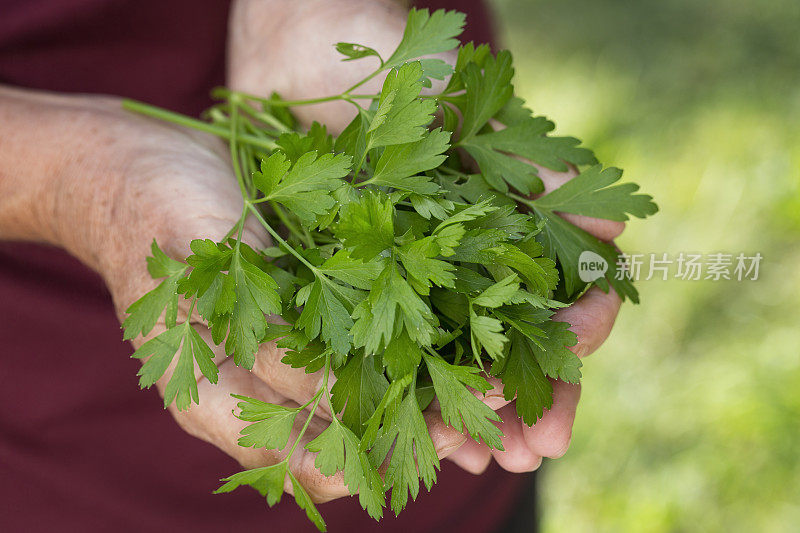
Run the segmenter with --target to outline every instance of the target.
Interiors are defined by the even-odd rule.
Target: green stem
[[[327,354],[325,362],[322,386],[315,395],[314,403],[310,410],[309,414],[299,433],[297,438],[288,453],[284,461],[287,461],[292,455],[308,427],[315,413],[323,394],[323,391],[327,391],[328,378],[330,367],[330,354]]]
[[[383,65],[381,67],[368,76],[352,86],[346,90],[343,94],[348,95],[350,92],[363,85],[372,79],[379,74],[384,70]]]
[[[222,127],[218,126],[147,104],[133,100],[125,99],[122,103],[123,108],[140,114],[197,130],[207,132],[229,140],[230,138],[230,131]],[[261,147],[270,150],[274,150],[277,146],[273,141],[248,135],[239,135],[238,140],[251,145]]]
[[[303,264],[307,267],[318,277],[325,281],[329,281],[320,271],[309,262],[277,233],[264,218],[253,203],[248,200],[245,203],[247,209],[248,207],[262,225],[278,243],[282,245]]]
[[[270,205],[278,217],[291,233],[303,241],[308,248],[314,248],[315,244],[310,234],[304,228],[300,229],[293,223],[276,202],[270,201]]]
[[[271,126],[281,133],[290,131],[292,130],[275,117],[267,113],[261,112],[255,109],[244,101],[240,101],[239,104],[240,108],[254,118]]]
[[[519,195],[511,192],[504,193],[506,196],[515,200],[533,209],[537,208],[534,200]]]
[[[234,172],[241,191],[242,196],[245,202],[250,201],[250,197],[242,174],[237,141],[238,141],[238,121],[239,117],[238,108],[238,98],[232,98],[230,102],[231,107],[230,114],[230,134],[229,141],[230,153]]]

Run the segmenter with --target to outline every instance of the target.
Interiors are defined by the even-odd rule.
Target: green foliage
[[[287,464],[310,425],[296,419],[302,410],[313,416],[324,398],[334,419],[305,449],[316,454],[316,465],[326,477],[342,470],[344,482],[372,517],[380,519],[390,489],[390,506],[396,514],[435,480],[439,462],[422,412],[436,395],[444,422],[493,448],[502,449],[499,416],[479,399],[490,387],[483,373],[485,361],[503,382],[507,400],[516,396],[517,413],[531,426],[553,402],[549,378],[578,383],[581,363],[569,349],[576,341],[567,324],[551,321],[552,309],[566,304],[588,287],[577,276],[577,255],[584,249],[598,250],[614,264],[613,248],[580,231],[555,213],[566,212],[622,220],[654,214],[656,206],[632,184],[618,185],[619,171],[592,166],[567,185],[533,201],[526,194],[543,191],[535,163],[555,171],[597,163],[594,155],[575,139],[550,136],[554,124],[529,112],[514,95],[512,54],[470,44],[460,48],[455,66],[419,56],[453,50],[465,17],[456,12],[412,10],[402,42],[386,62],[371,48],[352,43],[337,44],[346,61],[377,58],[381,64],[367,80],[387,70],[380,94],[355,95],[362,82],[337,97],[359,106],[355,118],[335,140],[316,122],[309,130],[285,131],[294,122],[283,100],[218,90],[224,101],[210,117],[227,135],[244,205],[241,218],[222,241],[194,240],[185,263],[170,259],[154,245],[149,271],[161,284],[130,307],[124,326],[126,339],[149,334],[163,313],[167,331],[144,343],[134,356],[147,359],[140,372],[143,387],[160,380],[180,350],[164,399],[184,410],[198,400],[195,366],[213,383],[218,378],[213,353],[192,324],[195,311],[210,330],[212,340],[240,367],[253,368],[260,345],[277,340],[287,365],[322,374],[322,385],[308,404],[289,408],[238,395],[238,417],[245,422],[239,445],[281,451],[284,457],[278,464],[228,476],[218,493],[250,485],[273,505],[279,501],[288,475],[296,502],[322,531],[325,525],[310,497]],[[246,218],[254,217],[274,239],[273,247],[257,251],[242,242]],[[602,278],[596,282],[603,289],[613,284],[622,296],[637,298],[631,283]],[[442,93],[421,95],[422,88],[450,76]],[[191,301],[185,320],[177,324],[180,296]],[[475,158],[480,175],[462,164],[461,150]],[[286,325],[268,322],[269,315],[280,315]],[[384,481],[377,472],[382,464],[386,468]],[[431,127],[439,111],[444,121]]]

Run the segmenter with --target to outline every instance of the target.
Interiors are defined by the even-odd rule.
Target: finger
[[[296,450],[289,460],[289,468],[296,478],[309,494],[314,502],[321,503],[349,495],[350,491],[344,482],[344,471],[338,471],[329,477],[325,475],[314,465],[318,454],[306,451],[305,446],[314,439],[329,426],[329,421],[320,419],[316,414],[311,420],[305,434],[301,437]],[[307,419],[307,412],[298,414],[289,442],[293,443],[296,439],[300,426]],[[294,494],[291,482],[287,477],[285,484],[285,490],[291,494]]]
[[[472,391],[475,396],[492,409],[496,411],[508,404],[511,400],[506,400],[503,391],[503,383],[499,378],[486,375],[485,378],[492,388],[484,393],[474,390]]]
[[[625,227],[624,222],[609,220],[566,213],[559,213],[561,217],[598,238],[604,241],[610,241],[619,236],[623,231]],[[543,194],[551,192],[579,174],[572,166],[567,172],[560,172],[534,164],[544,185],[545,190]]]
[[[610,333],[614,323],[621,304],[620,299],[612,287],[607,294],[597,287],[592,287],[574,303],[568,307],[557,310],[552,320],[566,322],[572,325],[568,328],[575,333],[578,339],[576,345],[569,348],[580,357],[584,357],[592,353],[603,343]]]
[[[296,403],[288,400],[246,370],[234,365],[230,359],[220,365],[219,383],[214,385],[205,380],[198,382],[198,389],[202,402],[193,406],[187,411],[178,412],[173,405],[170,410],[180,426],[190,434],[216,446],[239,462],[243,467],[248,469],[271,465],[283,460],[297,438],[308,415],[307,410],[298,414],[285,447],[278,450],[257,449],[239,446],[238,441],[242,429],[247,423],[233,416],[238,400],[232,397],[232,392],[288,407],[296,407]],[[328,422],[314,415],[289,461],[288,467],[315,502],[322,502],[348,495],[350,490],[344,485],[343,474],[339,472],[331,476],[325,476],[313,465],[317,455],[305,450],[305,445],[316,437],[328,426]],[[294,493],[288,476],[284,488],[290,493]]]
[[[521,429],[525,442],[532,453],[543,457],[556,458],[563,456],[566,452],[570,444],[575,416],[581,390],[580,385],[567,383],[553,380],[553,405],[534,426],[529,427],[522,422]]]
[[[277,347],[275,341],[261,345],[255,357],[255,362],[252,369],[252,373],[276,391],[300,404],[304,404],[313,397],[322,386],[323,376],[323,371],[307,374],[303,368],[294,368],[281,361],[286,351]],[[327,402],[320,402],[319,413],[329,418],[329,410]],[[329,387],[332,386],[333,377],[332,372],[329,381]]]
[[[498,411],[504,422],[498,424],[504,435],[501,439],[505,450],[492,450],[491,453],[499,465],[507,471],[520,473],[534,471],[540,466],[542,460],[541,456],[535,454],[526,443],[522,431],[521,422],[517,416],[515,404],[511,403]]]
[[[430,436],[439,459],[446,458],[462,446],[466,442],[467,437],[444,422],[439,411],[431,409],[427,409],[423,414]]]
[[[238,400],[230,395],[233,393],[253,397],[263,401],[293,407],[297,405],[271,389],[244,369],[234,365],[232,360],[228,359],[219,364],[219,377],[217,385],[203,379],[198,381],[199,404],[193,404],[188,410],[178,411],[173,403],[169,409],[180,426],[189,434],[213,444],[235,459],[246,468],[251,468],[273,464],[282,459],[280,451],[248,448],[237,445],[240,432],[247,423],[236,418],[233,414],[237,409]]]
[[[446,458],[470,473],[478,475],[484,472],[491,462],[492,455],[489,449],[485,444],[477,442],[471,439],[467,439],[464,444]]]

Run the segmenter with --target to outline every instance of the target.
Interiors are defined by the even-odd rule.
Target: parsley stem
[[[346,90],[343,94],[349,95],[350,92],[363,85],[372,79],[385,70],[382,64],[380,68],[379,68],[369,75]]]
[[[508,191],[505,195],[531,208],[532,209],[536,209],[535,201],[529,198],[524,197]]]
[[[304,241],[305,245],[309,248],[316,247],[312,237],[305,228],[298,228],[289,218],[278,204],[271,200],[269,203],[275,213],[281,221],[293,235]]]
[[[309,412],[309,414],[289,452],[284,461],[288,461],[296,448],[307,429],[315,413],[321,399],[323,395],[323,391],[327,391],[328,379],[330,368],[330,362],[331,358],[329,353],[326,357],[324,369],[323,380],[321,387],[315,395],[314,402]]]
[[[231,107],[230,114],[230,132],[229,143],[233,169],[241,191],[242,196],[245,201],[249,200],[250,196],[247,190],[241,170],[241,164],[239,159],[238,140],[238,120],[239,116],[238,109],[238,98],[231,98],[230,103]]]
[[[207,132],[226,139],[230,139],[230,131],[222,127],[199,120],[177,113],[130,99],[126,99],[122,101],[122,107],[127,110],[175,124],[201,131]],[[273,150],[278,146],[271,140],[248,135],[239,135],[239,141],[245,143],[270,150]]]
[[[258,210],[256,206],[250,200],[246,200],[245,205],[245,209],[250,209],[258,220],[262,225],[278,243],[282,245],[303,264],[307,267],[318,277],[327,282],[328,280],[319,270],[310,263],[298,252],[278,234],[264,218]]]

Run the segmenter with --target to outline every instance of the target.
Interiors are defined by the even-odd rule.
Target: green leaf
[[[419,61],[423,69],[422,82],[424,87],[428,88],[432,87],[431,79],[443,80],[454,72],[454,68],[443,60],[434,58],[424,58]]]
[[[138,372],[141,387],[148,388],[162,377],[180,349],[180,354],[172,374],[166,385],[164,393],[164,404],[165,408],[174,401],[179,410],[187,409],[192,402],[199,403],[195,365],[211,383],[218,383],[218,368],[213,362],[214,354],[203,339],[189,324],[185,323],[168,329],[156,337],[145,342],[134,353],[132,357],[140,359],[148,358]]]
[[[432,99],[419,98],[422,87],[422,68],[419,62],[405,64],[390,71],[384,83],[380,96],[377,109],[367,132],[367,145],[368,149],[418,141],[427,131],[426,127],[432,120],[438,104]]]
[[[376,520],[382,519],[385,500],[383,488],[383,482],[376,468],[370,463],[367,453],[359,449],[359,439],[351,430],[335,419],[320,435],[306,445],[306,449],[317,454],[315,465],[324,476],[331,476],[339,471],[343,471],[345,484],[348,488],[351,494],[358,493],[361,506]]]
[[[233,253],[233,249],[227,243],[217,243],[210,239],[196,239],[191,241],[190,246],[193,253],[187,259],[187,263],[193,268],[187,277],[179,282],[179,290],[188,297],[195,295],[203,297],[221,271],[228,270]]]
[[[266,497],[268,503],[270,507],[279,502],[284,491],[284,484],[286,475],[288,471],[286,462],[282,461],[274,465],[242,471],[220,480],[226,482],[214,492],[215,494],[226,493],[230,492],[241,486],[250,486],[261,494],[262,497]]]
[[[532,257],[513,245],[505,244],[500,247],[500,252],[497,257],[498,262],[516,270],[525,281],[529,289],[546,298],[555,287],[558,281],[558,273],[552,260],[545,257]]]
[[[532,426],[542,416],[545,409],[549,409],[552,405],[552,386],[540,368],[532,349],[533,343],[522,334],[512,329],[510,336],[510,350],[502,365],[498,364],[493,367],[492,373],[500,378],[504,386],[504,396],[507,401],[516,398],[516,407],[517,413],[528,426]]]
[[[552,212],[556,211],[626,222],[630,215],[641,218],[655,214],[658,209],[651,196],[642,194],[634,194],[640,187],[634,183],[614,184],[622,177],[622,170],[612,167],[603,169],[601,165],[595,165],[546,195],[532,202],[536,209]]]
[[[165,322],[168,328],[174,326],[176,322],[178,301],[178,283],[183,277],[187,269],[186,264],[171,259],[162,252],[154,239],[151,245],[152,256],[147,258],[148,270],[154,279],[166,277],[157,287],[144,295],[128,307],[126,311],[128,315],[122,325],[124,332],[123,340],[130,340],[141,335],[146,335],[152,330],[161,314],[166,309]]]
[[[231,261],[227,287],[228,294],[234,294],[234,303],[230,319],[230,329],[225,346],[226,354],[234,356],[235,365],[249,369],[253,366],[260,342],[267,330],[266,314],[279,314],[281,309],[281,301],[277,291],[278,286],[271,276],[249,261],[240,253],[235,253]]]
[[[159,248],[155,239],[151,242],[151,250],[152,256],[146,258],[148,271],[153,278],[156,279],[173,276],[177,274],[185,272],[186,267],[185,263],[177,261],[169,257]]]
[[[594,282],[602,289],[607,290],[609,282],[624,301],[628,297],[634,302],[639,302],[638,293],[630,280],[626,278],[618,279],[617,270],[618,251],[613,245],[600,240],[587,232],[575,226],[553,212],[545,210],[535,210],[546,222],[542,233],[536,236],[537,240],[542,243],[547,256],[558,260],[563,272],[563,281],[565,290],[568,298],[578,294],[586,287],[587,283],[581,280],[579,274],[579,259],[582,252],[591,251],[601,256],[608,263],[608,269],[605,278],[600,278]]]
[[[453,273],[454,265],[446,261],[435,259],[443,252],[436,236],[428,236],[396,248],[396,253],[405,268],[408,282],[413,286],[417,293],[427,295],[432,284],[444,287],[453,287],[455,278]]]
[[[431,488],[436,479],[436,471],[440,465],[438,458],[415,394],[411,393],[406,395],[391,418],[391,424],[385,421],[371,451],[371,459],[374,465],[382,464],[391,451],[391,455],[386,471],[385,484],[392,487],[391,500],[391,507],[396,515],[407,505],[409,493],[414,501],[419,493],[419,482],[421,478],[427,489]]]
[[[472,299],[472,304],[492,308],[499,307],[508,303],[515,297],[519,290],[519,278],[513,274],[494,284],[483,291],[476,297]]]
[[[495,58],[490,55],[486,56],[482,70],[478,65],[471,63],[466,66],[463,73],[463,78],[466,89],[465,97],[461,108],[463,115],[461,134],[461,140],[468,139],[477,133],[496,113],[502,109],[513,95],[513,87],[511,83],[514,73],[511,56],[508,51],[500,51]]]
[[[345,42],[338,42],[335,46],[337,51],[346,57],[341,60],[344,61],[348,61],[360,59],[365,57],[374,56],[378,58],[381,62],[383,64],[380,54],[372,48],[360,44]]]
[[[466,385],[481,392],[485,392],[491,388],[488,382],[478,374],[479,368],[453,365],[436,356],[424,353],[424,358],[432,379],[436,394],[441,406],[442,419],[459,432],[468,431],[475,441],[481,440],[491,448],[503,450],[501,439],[502,431],[491,421],[500,422],[498,414],[481,401],[466,388]]]
[[[412,340],[427,347],[431,344],[435,331],[436,319],[430,308],[415,292],[405,279],[400,275],[394,262],[387,261],[386,266],[367,297],[354,309],[353,316],[355,321],[352,331],[355,346],[364,348],[366,353],[370,354],[381,351],[404,327]]]
[[[317,156],[316,150],[304,154],[289,168],[289,163],[282,152],[275,152],[269,158],[262,160],[260,172],[253,173],[254,183],[267,199],[282,204],[298,217],[307,225],[312,225],[317,216],[327,213],[334,206],[335,201],[330,192],[341,187],[343,183],[341,179],[349,174],[352,160],[348,155],[327,153]]]
[[[473,350],[476,360],[480,360],[480,348],[482,347],[488,355],[495,359],[502,357],[504,345],[508,342],[508,338],[503,334],[504,328],[502,323],[495,318],[489,316],[479,315],[472,311],[470,314],[470,328]]]
[[[346,365],[334,372],[337,379],[331,390],[331,398],[335,414],[344,410],[341,421],[358,436],[362,436],[364,426],[381,400],[388,386],[386,378],[376,370],[374,358],[370,356],[353,355]]]
[[[238,441],[239,446],[247,447],[273,449],[279,450],[284,448],[287,444],[298,410],[294,408],[290,408],[265,402],[245,396],[233,394],[234,398],[241,400],[237,405],[240,411],[236,416],[242,421],[251,422],[240,431],[241,435]]]
[[[411,340],[407,332],[405,331],[388,343],[383,354],[383,362],[386,367],[389,377],[393,379],[398,379],[415,372],[420,363],[422,356],[422,351],[417,343]]]
[[[330,288],[333,282],[318,278],[313,282],[311,290],[299,318],[296,323],[296,327],[304,329],[309,338],[314,338],[321,333],[323,339],[335,351],[341,354],[348,354],[351,344],[349,331],[354,323],[346,307]]]
[[[342,152],[351,156],[353,161],[357,165],[353,169],[354,174],[358,172],[363,164],[367,149],[367,133],[374,113],[359,107],[358,113],[337,138],[335,142],[335,152]]]
[[[484,173],[488,172],[490,177],[501,174],[504,166],[515,171],[503,176],[512,186],[524,192],[525,180],[515,170],[524,170],[513,162],[512,157],[500,153],[505,152],[521,157],[548,168],[561,172],[568,171],[567,161],[577,166],[597,163],[596,158],[590,150],[578,146],[581,141],[571,137],[554,137],[546,135],[553,127],[553,123],[542,117],[535,117],[516,123],[504,129],[479,135],[463,143],[463,147],[478,160],[480,168]],[[532,182],[528,179],[528,186],[532,183],[539,189],[538,180]],[[535,168],[519,161],[529,169],[535,172]],[[490,179],[486,180],[494,186],[495,181]]]
[[[556,321],[548,321],[538,325],[546,336],[537,339],[539,343],[533,342],[530,346],[544,374],[552,378],[575,384],[580,382],[582,362],[579,357],[566,347],[573,346],[577,343],[577,336],[569,330],[570,324]]]
[[[374,175],[368,182],[374,185],[391,187],[396,189],[423,195],[431,195],[439,190],[439,186],[431,181],[430,177],[417,174],[440,166],[447,157],[444,153],[449,147],[450,132],[444,132],[439,129],[435,129],[416,142],[389,146],[384,150],[377,162]]]
[[[371,260],[394,244],[394,215],[395,211],[391,201],[385,194],[377,192],[367,192],[357,201],[350,202],[342,212],[335,230],[336,235],[350,251],[351,258]]]
[[[306,511],[306,514],[310,521],[322,532],[326,532],[326,525],[321,515],[314,504],[310,496],[305,489],[294,476],[291,471],[287,471],[293,487],[295,501],[300,508]]]
[[[323,274],[332,277],[349,284],[359,289],[369,290],[372,284],[380,273],[383,267],[382,262],[373,260],[367,262],[357,259],[353,259],[347,250],[340,250],[324,262],[319,269]]]
[[[458,47],[459,41],[455,38],[462,33],[466,18],[464,14],[454,11],[437,10],[431,15],[428,9],[420,9],[412,8],[409,12],[403,38],[394,52],[384,64],[384,68],[390,68],[398,66],[407,61],[421,56],[430,55],[448,51]]]

